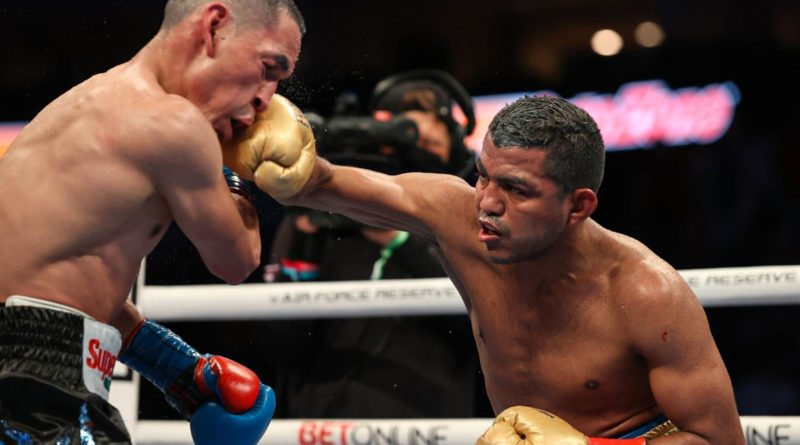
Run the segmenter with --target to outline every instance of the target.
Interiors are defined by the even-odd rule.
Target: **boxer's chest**
[[[627,391],[637,397],[650,391],[643,361],[633,349],[627,332],[607,303],[589,299],[567,306],[532,306],[505,301],[501,304],[476,304],[473,318],[477,344],[490,397],[502,404],[517,404],[551,406],[555,403],[576,406],[599,406]]]

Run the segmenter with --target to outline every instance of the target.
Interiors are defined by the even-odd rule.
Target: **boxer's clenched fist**
[[[562,419],[549,412],[535,408],[523,406],[515,406],[505,410],[498,415],[488,429],[477,441],[475,445],[646,445],[645,438],[627,439],[609,439],[588,437],[574,428]]]
[[[216,355],[202,355],[169,329],[145,318],[140,322],[125,342],[119,360],[156,385],[164,394],[167,400],[182,416],[190,421],[191,434],[196,445],[256,445],[265,432],[275,411],[276,401],[274,393],[271,388],[261,382],[255,372],[232,360]]]
[[[266,111],[257,114],[254,123],[242,131],[236,133],[231,141],[222,142],[224,164],[247,179],[253,180],[259,188],[276,198],[290,197],[299,191],[311,175],[316,155],[315,141],[311,127],[304,115],[297,107],[284,97],[274,93]]]

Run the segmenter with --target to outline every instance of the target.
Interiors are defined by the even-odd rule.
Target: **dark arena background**
[[[308,25],[295,75],[277,90],[305,111],[331,117],[343,92],[353,93],[363,108],[378,80],[410,69],[433,68],[451,73],[473,97],[478,112],[499,96],[546,91],[618,114],[626,98],[639,94],[651,102],[636,109],[647,120],[647,111],[670,102],[672,119],[656,123],[637,121],[629,128],[609,117],[603,131],[609,146],[605,177],[594,218],[604,226],[639,239],[679,270],[800,265],[800,1],[784,0],[737,2],[718,0],[515,0],[296,1]],[[279,395],[277,419],[396,418],[491,418],[468,321],[464,314],[255,318],[244,308],[239,319],[173,319],[163,321],[199,350],[226,355],[251,366]],[[0,0],[0,146],[7,146],[13,134],[43,106],[76,83],[129,59],[158,29],[164,1],[142,0],[86,1]],[[731,375],[741,416],[800,416],[800,307],[797,298],[790,302],[706,307],[712,331]],[[145,262],[145,285],[161,286],[218,284],[178,229],[173,227]],[[263,263],[247,282],[264,284],[264,271],[284,209],[264,194],[256,196],[262,225]],[[151,384],[140,385],[139,419],[164,420],[177,418]],[[614,30],[623,43],[616,54],[600,55],[592,49],[592,37],[600,30]],[[797,272],[756,274],[738,279],[766,284],[782,280],[800,289]],[[767,443],[767,433],[780,443],[780,429],[749,437],[750,443]],[[715,121],[699,125],[698,110],[713,110]],[[656,37],[642,37],[642,22],[656,24]],[[479,115],[478,130],[483,132],[492,114]],[[438,350],[423,345],[435,337]],[[306,443],[326,443],[312,434]]]

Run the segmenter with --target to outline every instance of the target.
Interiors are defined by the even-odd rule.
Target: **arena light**
[[[623,84],[615,93],[584,92],[567,99],[587,111],[596,121],[601,131],[607,150],[611,151],[653,147],[657,144],[672,146],[695,144],[710,144],[726,134],[734,117],[736,105],[741,101],[738,87],[732,82],[713,83],[702,87],[687,87],[673,90],[662,80],[647,80]],[[466,142],[471,149],[479,152],[490,121],[502,107],[525,95],[548,95],[561,97],[558,93],[551,91],[536,91],[482,96],[474,96],[473,101],[476,117],[476,129]]]
[[[602,56],[612,56],[618,54],[621,50],[623,46],[623,40],[619,33],[610,29],[603,29],[594,33],[590,40],[590,44],[593,51]]]
[[[657,23],[650,21],[646,21],[638,24],[634,31],[634,40],[640,45],[647,48],[651,48],[659,46],[663,41],[665,37],[663,29]]]

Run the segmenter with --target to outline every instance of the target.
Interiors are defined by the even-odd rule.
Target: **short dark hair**
[[[400,113],[414,110],[434,113],[441,119],[451,118],[451,109],[453,100],[448,92],[434,82],[425,80],[411,80],[397,84],[386,91],[376,105],[376,109],[389,111],[393,113]]]
[[[596,123],[588,113],[564,99],[543,95],[541,96],[525,96],[504,107],[493,119],[489,127],[490,138],[496,147],[514,147],[538,149],[545,151],[546,157],[544,166],[546,174],[560,186],[565,194],[579,188],[588,188],[597,193],[603,178],[605,159],[605,149],[601,135]]]
[[[253,26],[265,24],[272,27],[278,22],[281,12],[286,11],[299,26],[301,34],[305,34],[306,29],[303,17],[293,0],[220,0],[228,7],[235,18],[239,20],[242,29],[248,29]],[[207,0],[168,0],[166,5],[161,29],[170,29],[187,17],[197,8],[210,2]]]

